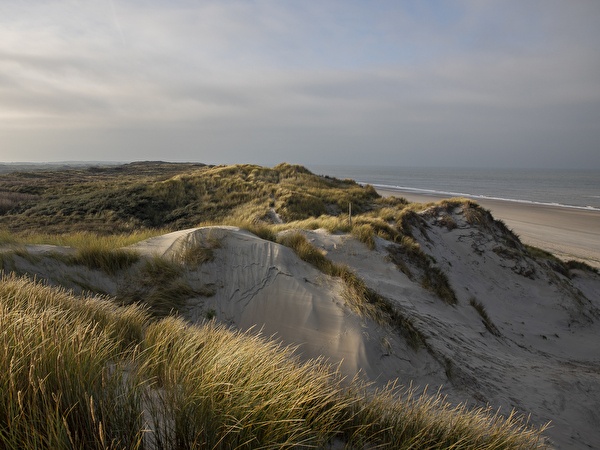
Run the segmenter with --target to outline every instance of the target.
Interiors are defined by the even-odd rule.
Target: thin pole
[[[352,206],[350,201],[349,203],[349,224],[351,228],[352,225]]]

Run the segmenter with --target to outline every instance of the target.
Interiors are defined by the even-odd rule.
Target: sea
[[[458,196],[476,199],[491,199],[589,210],[600,211],[600,170],[530,169],[448,168],[353,166],[310,166],[306,167],[316,174],[345,179],[349,178],[364,184],[370,184],[377,188],[398,190],[401,197],[401,192],[420,194],[434,194],[454,197]]]

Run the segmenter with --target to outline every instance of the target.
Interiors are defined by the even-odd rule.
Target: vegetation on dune
[[[484,325],[489,332],[498,337],[502,336],[500,332],[489,316],[485,307],[485,306],[474,297],[470,297],[469,303],[477,312],[481,318]]]
[[[256,336],[233,332],[213,324],[196,328],[175,317],[155,321],[138,306],[119,307],[107,299],[76,297],[64,291],[12,276],[0,279],[0,363],[6,370],[0,371],[0,441],[3,448],[101,449],[284,448],[323,448],[335,442],[350,448],[513,449],[541,449],[540,429],[530,427],[523,419],[510,415],[506,418],[487,410],[469,410],[463,406],[452,407],[438,396],[416,396],[410,391],[391,387],[376,391],[358,381],[344,381],[334,369],[320,361],[298,362],[292,350]]]
[[[298,362],[292,350],[254,336],[234,332],[215,325],[191,326],[172,315],[191,297],[212,295],[210,288],[192,288],[188,270],[212,261],[221,242],[207,237],[173,259],[144,258],[122,247],[170,231],[208,224],[237,225],[261,237],[290,247],[300,258],[343,283],[346,302],[356,313],[396,329],[415,350],[429,345],[412,320],[369,286],[349,267],[332,262],[298,230],[324,229],[332,233],[349,233],[371,249],[385,250],[398,269],[452,306],[459,302],[444,270],[421,248],[431,242],[428,232],[434,224],[450,232],[465,224],[492,233],[502,242],[496,254],[535,258],[567,277],[591,267],[573,262],[565,263],[540,250],[523,246],[504,224],[471,200],[453,199],[426,205],[411,204],[398,197],[381,198],[372,187],[313,174],[303,167],[283,163],[271,169],[253,165],[213,166],[148,162],[116,166],[13,173],[0,175],[0,243],[10,250],[0,252],[0,270],[13,270],[16,258],[37,258],[25,250],[25,244],[49,244],[73,247],[72,251],[54,255],[64,264],[74,264],[128,277],[113,298],[82,298],[10,275],[0,281],[0,362],[6,370],[0,376],[3,398],[0,407],[0,441],[2,448],[321,448],[334,443],[352,448],[511,449],[542,448],[539,431],[512,415],[505,419],[489,410],[468,410],[463,406],[453,407],[438,396],[421,396],[393,386],[378,392],[358,381],[343,380],[337,371],[321,361]],[[481,303],[474,298],[469,301],[491,334],[501,335]]]
[[[549,252],[533,246],[525,245],[526,252],[529,256],[538,260],[546,262],[551,268],[568,278],[572,278],[573,276],[572,270],[579,270],[595,274],[599,274],[600,272],[595,268],[584,262],[574,260],[564,261],[558,258]]]
[[[91,269],[96,269],[104,271],[105,273],[113,275],[130,267],[134,264],[139,261],[139,255],[132,251],[120,249],[107,249],[93,245],[78,249],[75,254],[67,256],[65,259],[68,264],[77,265],[83,265]]]
[[[78,249],[88,248],[92,247],[108,251],[131,245],[136,243],[169,232],[165,229],[156,229],[134,230],[124,233],[100,234],[96,232],[82,231],[72,231],[66,228],[64,233],[50,233],[43,231],[30,230],[19,233],[11,233],[6,230],[0,230],[0,244],[30,245],[43,244],[71,247]]]
[[[415,350],[422,346],[426,346],[426,338],[422,335],[409,318],[405,316],[386,299],[367,286],[364,281],[345,265],[334,263],[323,255],[320,250],[310,244],[303,234],[298,231],[282,235],[280,242],[289,247],[303,260],[311,264],[327,275],[341,279],[345,285],[344,297],[348,306],[362,316],[367,317],[381,324],[387,325],[397,329],[407,340],[409,344]]]
[[[135,230],[158,229],[183,229],[205,222],[222,222],[230,217],[244,218],[250,222],[257,222],[269,217],[272,209],[285,221],[298,220],[325,214],[337,215],[347,212],[349,202],[356,213],[367,211],[379,196],[372,187],[363,187],[355,182],[314,175],[303,167],[285,164],[270,168],[251,165],[219,166],[212,167],[197,164],[133,163],[127,165],[102,168],[75,169],[60,171],[37,171],[0,175],[0,192],[10,192],[11,204],[0,211],[0,226],[14,233],[54,233],[85,231],[101,234],[127,233]]]
[[[129,275],[127,280],[118,289],[115,300],[119,304],[127,305],[140,303],[145,305],[154,316],[163,317],[178,312],[188,299],[199,296],[212,296],[215,292],[207,287],[200,289],[194,289],[186,279],[185,274],[191,268],[187,265],[186,260],[197,266],[206,260],[207,254],[198,252],[186,252],[181,261],[170,260],[157,256],[146,260]]]

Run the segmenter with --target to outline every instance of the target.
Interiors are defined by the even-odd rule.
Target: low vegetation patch
[[[5,370],[0,371],[0,437],[3,448],[101,449],[264,448],[324,448],[336,442],[351,448],[512,449],[542,449],[541,432],[517,416],[502,417],[490,410],[451,406],[438,396],[421,396],[392,386],[375,392],[358,381],[344,382],[338,372],[321,361],[298,362],[291,350],[256,336],[233,332],[215,325],[193,326],[173,317],[155,321],[137,306],[119,307],[105,300],[75,297],[69,293],[13,277],[3,277],[0,283],[0,363]]]
[[[584,262],[580,261],[572,260],[570,260],[565,263],[568,269],[571,270],[580,270],[596,274],[600,274],[599,269],[595,268]]]
[[[470,305],[475,309],[480,316],[484,325],[489,332],[498,337],[500,337],[501,333],[492,321],[487,312],[484,305],[480,302],[474,297],[471,297],[469,301]]]
[[[120,249],[107,249],[103,247],[91,245],[78,249],[74,255],[69,255],[63,258],[68,264],[85,266],[91,269],[100,270],[110,275],[114,275],[124,270],[129,268],[140,260],[140,255],[133,251]]]
[[[405,235],[401,240],[399,244],[392,244],[387,247],[391,261],[395,263],[399,270],[406,274],[412,280],[415,276],[409,268],[409,263],[419,271],[418,275],[420,279],[422,287],[433,293],[445,302],[451,305],[457,304],[458,300],[455,293],[450,284],[448,277],[442,269],[433,265],[431,258],[421,250],[420,245],[413,239]]]
[[[294,232],[283,235],[279,242],[289,247],[303,260],[309,263],[327,275],[341,279],[345,285],[344,298],[348,306],[362,316],[367,317],[383,325],[392,326],[400,331],[412,348],[416,350],[425,344],[426,339],[413,324],[411,320],[404,316],[392,306],[390,302],[366,285],[363,280],[345,265],[336,264],[324,256],[320,250],[311,244],[302,233]]]
[[[200,242],[193,243],[192,245],[187,246],[177,260],[186,268],[196,268],[203,264],[214,260],[214,254],[215,250],[221,248],[221,241],[215,237],[208,236]]]
[[[528,245],[524,245],[526,251],[529,256],[535,259],[545,261],[556,271],[567,278],[572,278],[571,270],[580,270],[591,273],[596,274],[600,273],[597,269],[584,262],[574,260],[564,261],[558,258],[551,253],[540,248]]]
[[[81,249],[92,247],[105,250],[112,250],[128,246],[147,239],[166,233],[166,229],[155,229],[153,230],[138,230],[125,233],[101,234],[95,232],[81,231],[68,231],[58,234],[48,233],[41,231],[31,231],[12,233],[6,231],[0,231],[0,244],[38,245],[39,244],[44,244],[76,248]]]
[[[53,233],[92,232],[101,235],[160,229],[169,231],[193,227],[200,223],[222,223],[232,217],[252,223],[264,221],[272,210],[284,221],[302,220],[326,214],[335,216],[347,214],[350,202],[355,213],[359,214],[372,209],[379,196],[372,186],[362,186],[354,181],[315,175],[303,167],[283,163],[270,169],[253,165],[207,166],[199,164],[156,163],[135,163],[119,166],[49,171],[16,172],[0,175],[0,192],[10,189],[13,197],[20,194],[19,204],[0,216],[0,226],[14,233]]]
[[[158,256],[147,260],[122,283],[117,292],[116,301],[122,305],[139,304],[145,304],[151,313],[158,317],[162,317],[176,313],[185,305],[186,300],[196,296],[211,296],[215,293],[206,287],[202,289],[194,289],[185,278],[186,269],[184,265],[179,262],[171,261]]]

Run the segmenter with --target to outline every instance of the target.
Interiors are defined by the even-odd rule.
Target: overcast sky
[[[331,164],[428,166],[600,168],[600,0],[349,1],[269,0],[262,1],[2,0],[0,4],[0,161],[141,160],[198,161],[212,164],[249,162],[271,166],[284,161],[308,165]]]

